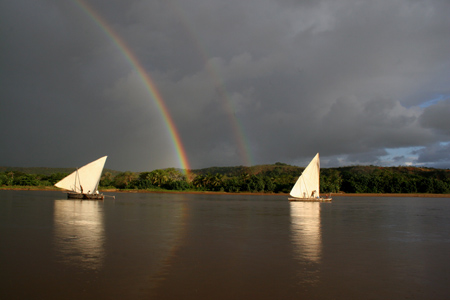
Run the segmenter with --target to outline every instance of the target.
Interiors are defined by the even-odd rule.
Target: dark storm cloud
[[[436,104],[432,106],[426,108],[421,116],[421,124],[426,128],[430,128],[441,134],[448,137],[450,134],[450,98],[447,99]]]
[[[437,143],[433,145],[423,149],[417,151],[418,157],[418,163],[427,165],[431,167],[444,168],[450,168],[450,143],[446,143],[442,144],[441,143]]]
[[[216,165],[239,165],[247,162],[241,151],[247,147],[254,164],[281,162],[302,165],[320,151],[324,166],[359,164],[387,164],[388,149],[405,149],[405,154],[389,158],[391,163],[425,164],[432,166],[449,166],[445,154],[450,138],[448,115],[450,111],[449,98],[450,3],[446,1],[383,0],[379,1],[302,1],[280,0],[251,1],[150,1],[135,0],[131,1],[86,1],[124,41],[156,84],[178,129],[192,167],[198,168]],[[29,166],[78,166],[104,155],[110,155],[106,167],[138,171],[180,166],[166,123],[139,75],[118,47],[76,2],[18,0],[1,2],[0,13],[2,33],[0,57],[0,133],[3,142],[0,151],[0,165]],[[420,105],[433,99],[444,94],[441,101],[425,108]]]

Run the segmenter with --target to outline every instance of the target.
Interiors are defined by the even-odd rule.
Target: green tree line
[[[101,175],[100,188],[156,190],[195,191],[217,191],[234,193],[243,192],[288,193],[303,170],[302,168],[279,163],[272,165],[265,165],[250,167],[217,167],[193,170],[187,175],[176,168],[160,169],[149,172],[128,172],[106,171]],[[321,193],[336,193],[340,192],[349,193],[435,193],[439,194],[450,193],[450,170],[413,167],[393,167],[355,166],[353,167],[331,168],[322,168],[320,176],[320,187]],[[59,172],[48,174],[31,174],[18,171],[5,171],[0,173],[0,186],[52,186],[70,173]]]

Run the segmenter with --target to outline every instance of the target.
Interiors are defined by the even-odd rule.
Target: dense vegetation
[[[110,170],[105,170],[100,181],[100,188],[186,191],[184,190],[199,191],[246,192],[288,193],[303,170],[302,168],[280,163],[272,165],[262,165],[250,167],[215,167],[190,171],[189,175],[183,174],[180,170],[172,168],[139,173],[131,172],[121,172]],[[352,166],[354,167],[328,168],[321,168],[320,187],[322,193],[332,192],[359,193],[436,193],[441,194],[450,193],[450,170],[410,167]],[[51,186],[74,170],[71,169],[30,168],[26,169],[1,167],[0,172],[0,186],[6,187],[19,186]]]

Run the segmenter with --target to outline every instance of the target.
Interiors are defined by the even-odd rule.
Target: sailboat
[[[55,186],[69,191],[67,195],[68,199],[82,199],[103,200],[105,195],[98,193],[98,187],[101,176],[107,157],[108,156],[104,156],[78,169],[72,173],[55,184]]]
[[[287,198],[291,201],[330,201],[333,199],[330,197],[320,197],[319,193],[320,187],[320,165],[319,152],[316,155],[308,165],[298,179],[291,191],[290,194],[293,198]]]

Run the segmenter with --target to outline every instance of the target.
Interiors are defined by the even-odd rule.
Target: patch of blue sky
[[[417,151],[424,147],[404,147],[402,148],[388,148],[385,150],[389,153],[387,155],[380,157],[380,163],[384,166],[414,166],[421,165],[417,162],[418,158]]]
[[[424,108],[434,105],[440,102],[445,100],[450,99],[450,95],[448,93],[447,95],[443,94],[438,94],[440,95],[437,95],[432,99],[424,102],[419,105],[419,107]]]

